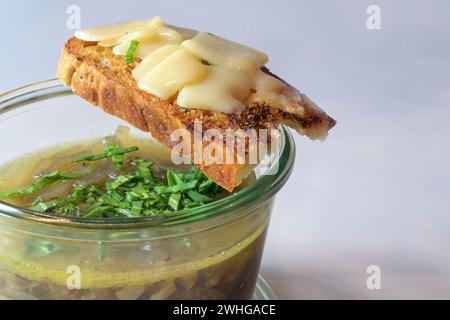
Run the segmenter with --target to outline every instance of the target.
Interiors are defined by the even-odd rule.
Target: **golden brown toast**
[[[246,108],[239,114],[228,114],[203,110],[185,109],[175,104],[163,100],[138,88],[136,82],[131,73],[137,62],[127,65],[123,56],[113,55],[111,48],[102,47],[93,42],[82,41],[74,37],[68,40],[63,49],[58,67],[57,75],[63,84],[71,86],[73,92],[92,104],[100,107],[105,111],[122,119],[141,130],[151,133],[153,137],[167,147],[172,148],[177,142],[171,140],[171,133],[178,129],[185,129],[193,133],[195,120],[201,120],[203,130],[216,128],[224,132],[228,129],[267,129],[278,128],[281,123],[287,124],[313,139],[321,139],[326,137],[328,130],[334,126],[335,121],[305,96],[284,81],[271,74],[283,84],[280,88],[280,93],[284,100],[280,102],[271,95],[267,95],[262,91],[253,92],[246,103]],[[207,176],[230,192],[247,176],[253,166],[239,163],[229,164],[207,164],[203,163],[197,165]],[[271,73],[265,68],[266,74]]]

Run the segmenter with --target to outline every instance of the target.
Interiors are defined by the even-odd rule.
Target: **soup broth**
[[[117,231],[117,239],[112,238],[106,241],[75,241],[58,237],[43,238],[32,234],[22,233],[12,234],[0,225],[0,297],[17,299],[251,299],[259,268],[270,211],[268,204],[261,204],[259,211],[245,216],[232,222],[202,231],[182,234],[168,238],[147,239],[125,242],[121,242],[121,233]],[[195,172],[191,166],[173,167],[170,163],[170,152],[159,145],[146,139],[130,135],[126,128],[120,128],[114,136],[57,146],[22,157],[4,166],[0,171],[0,190],[24,190],[44,176],[57,172],[75,172],[84,176],[76,179],[58,180],[32,193],[25,193],[11,197],[5,195],[0,199],[20,207],[31,208],[40,203],[47,204],[56,199],[62,199],[73,193],[75,188],[82,188],[94,184],[104,191],[121,176],[134,173],[137,165],[132,160],[137,158],[143,161],[155,161],[149,167],[152,171],[153,178],[162,183],[164,188],[171,187],[165,183],[169,171],[173,170],[187,184],[190,178],[185,174]],[[123,155],[123,165],[119,166],[110,158],[88,161],[73,162],[73,160],[103,153],[106,144],[122,147],[136,146],[138,150]],[[173,203],[160,211],[141,208],[140,216],[168,214],[177,210]],[[86,215],[87,207],[94,204],[76,202],[79,210],[75,213],[69,211],[58,214],[68,217]],[[202,205],[201,201],[196,202],[181,190],[178,206],[193,204]],[[227,196],[227,192],[218,188],[207,194],[210,202]],[[132,218],[130,209],[114,212],[113,217]],[[70,270],[80,271],[79,281],[72,282]],[[245,181],[244,187],[253,181],[253,177]],[[51,207],[46,213],[53,214]]]

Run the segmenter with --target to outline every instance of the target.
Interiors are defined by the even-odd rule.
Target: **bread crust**
[[[288,113],[279,108],[273,108],[264,101],[264,97],[250,96],[246,109],[240,114],[227,114],[202,110],[184,109],[174,103],[170,103],[139,89],[131,73],[136,64],[125,65],[123,57],[114,55],[111,49],[98,46],[93,42],[86,42],[73,37],[67,41],[62,51],[58,66],[57,76],[63,84],[71,86],[73,92],[104,111],[120,118],[143,131],[150,132],[152,136],[168,148],[172,148],[178,141],[171,140],[171,134],[178,129],[186,129],[194,138],[194,121],[201,120],[203,130],[212,129],[218,129],[224,133],[228,129],[267,129],[278,128],[283,121],[293,121],[300,133],[305,134],[313,138],[323,138],[335,122],[318,108],[302,108],[303,115]],[[230,164],[207,164],[203,163],[198,166],[207,176],[227,190],[231,192],[250,172],[253,166],[238,163]],[[205,146],[205,141],[200,142]],[[192,145],[196,142],[192,139]]]

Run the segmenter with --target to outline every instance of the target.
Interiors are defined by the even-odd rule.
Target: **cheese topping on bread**
[[[210,34],[164,24],[159,17],[151,20],[130,22],[79,31],[63,47],[58,65],[57,76],[63,84],[71,86],[73,92],[104,111],[120,118],[143,131],[151,133],[153,137],[168,148],[173,148],[179,142],[171,135],[181,130],[190,134],[192,148],[198,145],[207,146],[203,133],[214,130],[225,136],[228,131],[255,131],[258,145],[264,140],[264,132],[276,132],[281,124],[288,125],[309,138],[323,140],[336,122],[304,94],[266,68],[267,56],[258,51]],[[250,173],[254,165],[237,161],[230,163],[210,163],[206,161],[197,162],[194,155],[192,160],[204,174],[230,192]],[[238,154],[235,146],[224,142],[221,146],[225,153]],[[241,154],[247,156],[251,154],[252,146],[245,143]],[[197,122],[201,123],[201,130],[196,129]]]
[[[267,55],[257,50],[208,33],[166,25],[160,17],[156,17],[150,20],[128,22],[81,30],[75,33],[76,37],[82,40],[98,42],[98,46],[111,47],[115,55],[127,56],[133,42],[137,45],[133,53],[134,58],[138,58],[138,65],[133,71],[133,75],[137,82],[139,88],[164,100],[176,103],[182,107],[228,113],[239,113],[245,108],[246,102],[251,92],[257,91],[257,84],[263,82],[267,75],[259,70],[269,61]]]

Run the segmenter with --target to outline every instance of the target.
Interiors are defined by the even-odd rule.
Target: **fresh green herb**
[[[84,156],[76,158],[72,161],[74,163],[86,161],[94,161],[107,158],[110,158],[116,155],[123,155],[127,153],[134,152],[139,150],[139,148],[135,146],[133,147],[125,148],[121,148],[118,146],[106,146],[105,149],[103,153],[88,156]]]
[[[1,192],[0,191],[0,196],[5,197],[15,197],[24,195],[31,194],[46,187],[55,182],[62,180],[69,180],[80,179],[86,175],[78,173],[72,172],[62,172],[56,171],[50,174],[44,175],[35,182],[28,186],[23,189],[13,189]]]
[[[107,158],[111,158],[111,159],[117,170],[124,170],[124,155],[128,153],[135,152],[139,150],[137,146],[126,148],[122,148],[118,146],[106,146],[104,152],[99,154],[87,156],[78,157],[72,161],[73,163],[89,161],[94,161]]]
[[[123,148],[116,146],[112,147],[106,147],[103,153],[75,158],[72,163],[87,162],[92,162],[103,159],[109,159],[120,170],[125,170],[122,175],[114,176],[96,183],[74,185],[72,191],[63,197],[44,200],[38,195],[29,208],[36,211],[64,216],[71,216],[89,218],[138,217],[168,214],[185,209],[194,208],[213,201],[222,189],[197,169],[185,172],[180,172],[156,166],[153,161],[136,157],[125,158],[125,154],[139,150],[137,147]],[[0,195],[7,197],[26,195],[37,191],[59,180],[79,179],[86,175],[73,172],[56,172],[43,176],[36,182],[22,190],[18,189],[1,192]],[[91,174],[95,174],[96,166],[92,165],[89,169]]]
[[[126,54],[126,64],[130,64],[134,62],[134,58],[135,52],[139,43],[140,42],[134,39],[131,42]]]
[[[195,188],[197,184],[197,180],[193,180],[195,181],[188,182],[184,182],[171,186],[155,186],[154,189],[158,194],[169,194],[181,192],[191,190]]]
[[[199,189],[198,187],[200,193],[205,193],[210,192],[214,193],[218,191],[219,190],[219,186],[210,179],[208,179],[204,181],[199,185]]]
[[[44,202],[41,200],[39,200],[39,201],[31,206],[30,209],[36,211],[41,212],[45,212],[58,206],[58,201],[54,201]]]
[[[175,211],[177,211],[178,210],[180,206],[181,194],[179,193],[172,193],[169,198],[168,201],[168,206]]]
[[[213,199],[207,196],[196,191],[190,190],[188,190],[187,193],[188,197],[192,199],[194,202],[201,203],[207,203],[212,201]]]

